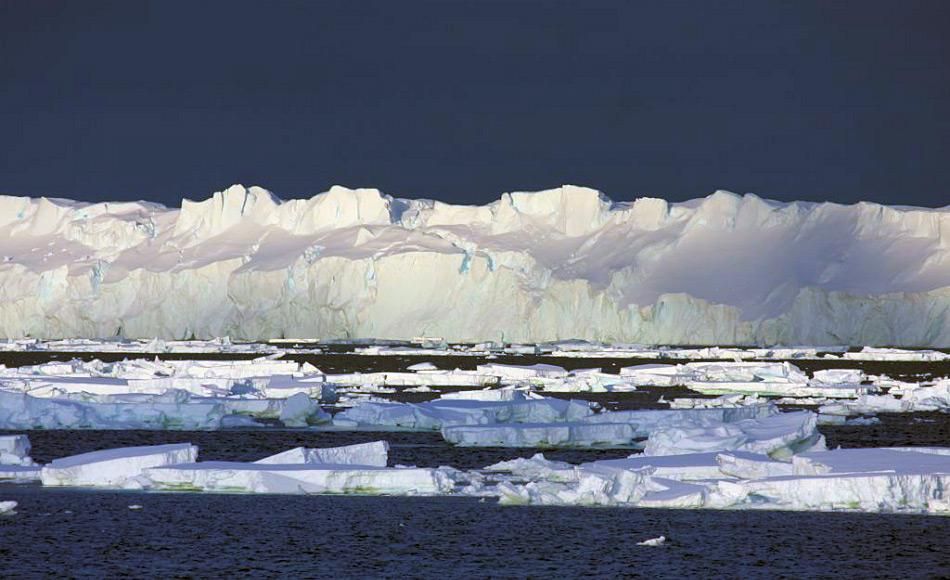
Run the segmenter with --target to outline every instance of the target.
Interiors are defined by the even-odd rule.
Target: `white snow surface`
[[[146,202],[85,203],[52,198],[0,197],[0,337],[181,339],[229,336],[236,340],[301,337],[438,337],[455,343],[494,340],[534,342],[572,338],[650,344],[843,344],[950,347],[950,210],[883,206],[875,204],[783,203],[723,191],[681,204],[648,197],[616,204],[595,190],[571,185],[545,191],[508,193],[486,206],[456,206],[434,201],[394,199],[375,190],[335,187],[312,198],[281,202],[264,188],[235,185],[202,201],[183,200],[180,210]]]

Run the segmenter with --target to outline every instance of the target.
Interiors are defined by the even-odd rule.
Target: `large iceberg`
[[[180,210],[151,203],[86,203],[50,198],[0,197],[0,338],[113,337],[179,339],[227,336],[240,340],[292,337],[441,337],[451,342],[506,341],[536,342],[569,338],[653,344],[843,344],[948,347],[950,339],[950,209],[779,202],[722,192],[680,204],[645,197],[629,203],[613,203],[595,190],[570,186],[533,193],[512,192],[485,206],[456,206],[434,201],[394,199],[375,190],[335,187],[313,198],[281,202],[265,189],[235,185],[202,201],[183,200]]]

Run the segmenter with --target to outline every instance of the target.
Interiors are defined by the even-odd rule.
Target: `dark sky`
[[[377,187],[393,195],[482,204],[510,190],[539,189],[570,183],[593,186],[620,201],[650,194],[680,201],[722,188],[785,200],[873,201],[928,206],[950,205],[950,2],[943,1],[553,2],[396,2],[94,1],[0,0],[0,192],[95,200],[144,198],[176,206],[181,197],[201,198],[232,183],[259,184],[286,198],[312,195],[334,184]]]

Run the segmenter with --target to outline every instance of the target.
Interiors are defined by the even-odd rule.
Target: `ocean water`
[[[144,577],[439,578],[704,577],[947,577],[950,573],[950,518],[906,515],[538,507],[508,507],[472,498],[407,498],[385,497],[230,495],[65,490],[22,486],[4,488],[2,497],[20,502],[18,515],[0,518],[0,572],[4,578],[53,577]],[[637,546],[638,542],[663,534],[669,542],[661,547]]]

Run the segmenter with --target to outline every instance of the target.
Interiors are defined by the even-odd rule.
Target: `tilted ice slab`
[[[140,488],[141,484],[137,479],[147,468],[195,461],[198,450],[196,446],[187,443],[150,446],[132,447],[96,451],[54,460],[42,468],[41,477],[43,485],[52,486],[88,486],[121,488],[125,487]]]
[[[310,448],[298,447],[262,459],[255,462],[257,464],[319,464],[356,465],[382,467],[387,467],[389,445],[387,441],[376,441],[374,442],[329,448]]]
[[[338,427],[437,431],[449,426],[462,425],[480,425],[496,423],[544,423],[574,421],[593,414],[588,402],[545,398],[508,401],[488,401],[453,399],[439,399],[420,404],[367,402],[361,403],[334,416],[333,424]]]
[[[384,495],[442,495],[450,492],[455,488],[454,470],[443,468],[393,468],[365,466],[304,463],[284,464],[223,462],[214,461],[158,467],[146,470],[147,488],[162,490],[291,494],[361,494]]]
[[[513,192],[486,206],[456,206],[428,200],[398,200],[374,190],[336,187],[310,199],[281,202],[263,188],[234,186],[203,201],[184,200],[179,210],[145,202],[92,204],[47,198],[0,197],[0,336],[167,338],[230,336],[238,340],[286,337],[439,337],[451,342],[507,341],[532,342],[570,338],[651,344],[852,344],[949,347],[950,259],[950,210],[882,206],[874,204],[782,203],[724,192],[682,203],[646,198],[614,204],[595,190],[570,186],[535,193]]]

